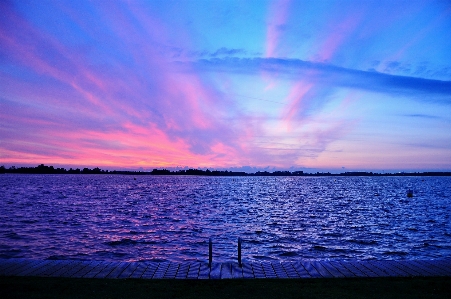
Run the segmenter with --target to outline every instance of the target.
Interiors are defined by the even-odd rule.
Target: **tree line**
[[[333,174],[329,172],[325,172],[307,173],[303,171],[276,171],[272,172],[264,171],[258,171],[254,173],[250,173],[224,170],[218,170],[184,169],[171,171],[167,169],[154,169],[151,171],[119,171],[115,170],[111,171],[107,170],[103,170],[98,167],[92,169],[88,168],[79,169],[81,168],[72,169],[58,168],[41,164],[36,167],[18,167],[12,166],[8,168],[4,166],[0,166],[0,173],[12,173],[35,174],[114,174],[137,175],[189,175],[212,176],[451,176],[451,172],[410,172],[388,173],[362,172],[345,172],[337,174]]]

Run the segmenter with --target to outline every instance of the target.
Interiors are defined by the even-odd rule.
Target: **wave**
[[[8,232],[3,235],[7,238],[16,240],[23,239],[23,237],[18,234],[14,232]]]
[[[314,250],[323,251],[327,250],[327,247],[319,245],[315,245],[311,248]]]
[[[122,246],[137,245],[141,244],[146,245],[152,244],[156,244],[158,243],[154,241],[136,240],[135,240],[127,238],[122,238],[124,239],[118,240],[105,242],[104,244],[110,246]]]
[[[299,254],[295,252],[282,252],[284,253],[280,253],[279,256],[287,257],[291,257],[298,256]]]
[[[257,260],[267,260],[269,261],[276,260],[276,259],[269,256],[255,255],[253,255],[253,259],[254,258]]]
[[[383,254],[386,255],[394,255],[403,256],[408,255],[408,252],[402,251],[384,251]]]
[[[347,240],[347,242],[361,245],[375,245],[379,243],[375,240],[370,240],[354,239],[351,239]]]

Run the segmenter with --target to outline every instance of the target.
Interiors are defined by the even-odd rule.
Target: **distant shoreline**
[[[52,166],[47,166],[43,164],[36,167],[23,167],[17,168],[13,166],[9,168],[5,168],[4,166],[0,166],[0,173],[33,174],[104,174],[137,175],[164,175],[177,176],[184,175],[207,176],[247,176],[251,177],[260,176],[301,176],[305,177],[318,176],[451,176],[451,172],[409,172],[387,173],[365,172],[346,172],[335,174],[328,172],[307,173],[303,171],[296,171],[292,172],[288,171],[273,171],[275,172],[260,171],[253,173],[230,171],[206,170],[192,169],[172,171],[165,169],[154,169],[151,171],[119,171],[115,170],[111,171],[107,170],[103,170],[97,167],[93,169],[86,168],[80,169],[79,168],[75,169],[55,168]]]

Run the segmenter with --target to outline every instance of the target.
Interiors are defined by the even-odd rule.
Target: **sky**
[[[65,1],[18,1],[0,0],[0,166],[36,166],[41,163],[61,167],[98,167],[105,169],[202,168],[253,171],[261,170],[348,171],[451,171],[451,1],[288,1],[193,0],[189,1]]]

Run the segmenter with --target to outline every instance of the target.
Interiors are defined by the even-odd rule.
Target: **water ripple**
[[[99,175],[28,175],[6,174],[0,176],[0,257],[12,257],[125,261],[206,261],[208,257],[208,239],[213,238],[213,256],[215,261],[229,261],[237,258],[237,237],[243,238],[242,258],[249,261],[272,260],[327,259],[412,259],[446,257],[451,254],[451,178],[447,177],[206,177],[141,176]],[[414,189],[414,198],[405,197],[405,189]]]

